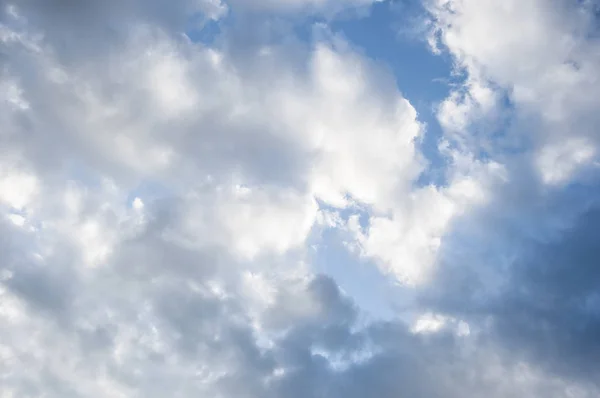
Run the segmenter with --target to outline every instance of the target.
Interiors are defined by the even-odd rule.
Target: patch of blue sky
[[[369,320],[389,320],[403,317],[401,307],[414,299],[414,292],[407,288],[397,285],[392,278],[383,274],[375,267],[366,260],[361,259],[349,251],[340,238],[340,231],[336,229],[328,229],[323,232],[313,254],[311,264],[316,272],[325,274],[333,278],[343,292],[354,299],[353,300]]]
[[[357,252],[352,252],[347,243],[353,241],[350,233],[342,228],[319,228],[312,237],[309,246],[313,247],[312,257],[310,262],[315,272],[325,274],[333,278],[343,292],[352,298],[354,302],[361,310],[366,321],[401,319],[410,321],[410,314],[405,310],[414,301],[416,292],[412,288],[399,285],[392,276],[386,275],[370,260],[362,257]],[[321,203],[319,208],[324,211],[337,212],[342,220],[347,221],[350,216],[358,215],[361,228],[367,228],[369,220],[369,214],[366,208],[354,207],[339,210]]]
[[[126,203],[129,208],[133,207],[135,201],[137,197],[145,203],[151,202],[175,196],[175,192],[174,192],[166,186],[157,181],[148,179],[139,182],[136,187],[127,193]]]
[[[191,26],[186,33],[190,40],[196,43],[201,43],[205,45],[212,45],[221,32],[221,24],[222,22],[210,19],[198,25],[196,24],[191,24]]]
[[[74,159],[69,159],[65,161],[65,171],[69,179],[70,180],[75,182],[80,183],[85,186],[91,188],[100,188],[102,183],[101,177],[82,162]]]
[[[157,200],[168,197],[175,196],[174,191],[158,181],[150,179],[145,179],[132,183],[133,188],[124,196],[125,206],[131,208],[136,198],[138,198],[145,202]],[[89,189],[100,189],[103,183],[101,174],[96,173],[80,161],[74,160],[67,160],[65,167],[69,180],[81,185]]]

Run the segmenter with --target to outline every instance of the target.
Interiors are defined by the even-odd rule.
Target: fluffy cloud
[[[597,106],[598,81],[595,77],[599,66],[598,47],[594,34],[595,28],[594,2],[580,2],[576,6],[560,1],[549,4],[543,1],[533,1],[526,4],[510,1],[504,3],[442,0],[428,2],[434,21],[432,35],[454,55],[458,67],[468,74],[467,83],[444,102],[440,109],[440,118],[443,125],[464,131],[470,123],[481,123],[481,119],[495,115],[494,124],[506,127],[506,110],[502,111],[507,101],[513,106],[508,128],[499,129],[488,125],[469,144],[484,145],[486,150],[500,152],[504,150],[526,150],[535,160],[536,171],[545,183],[552,184],[571,179],[573,175],[590,167],[595,168],[595,156],[598,139],[595,127],[597,121],[594,110]],[[505,29],[511,23],[512,29]]]
[[[439,271],[422,298],[430,310],[466,320],[471,325],[479,325],[480,334],[518,352],[527,361],[563,377],[587,381],[597,379],[599,369],[589,359],[597,349],[595,335],[598,321],[595,293],[583,280],[597,281],[596,273],[589,264],[594,255],[590,238],[595,235],[593,224],[597,210],[597,151],[598,141],[596,113],[597,99],[598,44],[594,35],[596,19],[593,2],[515,2],[453,0],[428,2],[434,42],[453,56],[456,68],[466,74],[464,81],[438,108],[438,117],[445,131],[442,147],[450,149],[454,155],[478,157],[483,151],[486,161],[498,162],[504,169],[503,177],[488,185],[490,202],[455,221],[441,250]]]
[[[539,133],[532,151],[511,165],[501,156],[481,160],[474,150],[472,104],[477,103],[479,124],[502,116],[491,79],[502,80],[478,70],[446,39],[445,44],[472,76],[463,92],[453,94],[445,104],[449,127],[442,149],[449,160],[446,186],[417,187],[415,181],[427,165],[416,144],[424,130],[411,103],[398,92],[393,76],[377,62],[367,59],[339,36],[318,25],[309,44],[293,37],[291,28],[275,24],[266,11],[331,13],[368,4],[362,1],[231,2],[187,1],[166,8],[161,2],[113,1],[95,4],[31,1],[1,5],[0,221],[0,396],[182,397],[383,396],[461,397],[465,395],[587,397],[598,395],[594,363],[597,298],[594,292],[593,208],[582,192],[555,193],[595,157],[590,129],[563,146]],[[329,277],[312,273],[308,243],[323,225],[321,206],[342,213],[327,225],[346,231],[350,245],[398,280],[414,287],[416,320],[364,323],[361,312]],[[191,24],[224,18],[227,11],[250,8],[255,15],[240,13],[230,28],[225,23],[215,45],[195,43],[184,34]],[[469,20],[441,22],[469,12],[476,3],[462,3],[439,5],[438,34],[469,25]],[[538,93],[519,106],[524,122],[561,129],[534,107]],[[513,241],[523,245],[508,268],[494,269]],[[496,218],[495,208],[531,234],[511,234],[515,224]],[[582,274],[569,274],[569,260],[580,255],[581,270]],[[489,267],[474,265],[491,252]],[[572,224],[583,211],[589,211],[590,219]],[[258,18],[266,28],[247,29]],[[576,120],[573,108],[561,115]],[[565,83],[561,94],[577,89]],[[556,165],[550,174],[535,174]],[[568,212],[574,198],[580,206]],[[505,283],[496,276],[506,270]]]
[[[232,185],[248,185],[251,191],[268,201],[280,195],[264,184],[290,187],[286,196],[302,198],[306,206],[288,206],[288,211],[308,213],[286,215],[305,226],[294,238],[277,235],[283,243],[267,238],[281,250],[304,241],[317,208],[311,205],[311,196],[337,207],[347,207],[357,203],[372,207],[378,212],[394,212],[396,220],[413,207],[414,198],[405,203],[415,178],[425,166],[414,146],[423,129],[413,108],[395,89],[395,82],[380,66],[353,53],[348,44],[318,26],[315,34],[322,38],[312,50],[293,40],[284,46],[269,37],[282,32],[266,32],[258,42],[239,35],[238,27],[223,34],[227,44],[222,48],[204,47],[172,32],[173,25],[148,24],[144,14],[125,30],[117,30],[105,40],[113,40],[112,47],[95,45],[102,32],[81,38],[70,31],[68,22],[53,30],[53,15],[36,25],[24,13],[28,8],[15,8],[5,17],[12,33],[6,37],[12,60],[6,67],[7,83],[13,87],[11,101],[23,118],[53,131],[61,139],[45,144],[55,146],[52,151],[42,151],[36,139],[23,142],[20,150],[30,151],[25,158],[36,159],[45,173],[58,165],[56,159],[69,158],[78,168],[83,158],[87,168],[134,181],[141,178],[168,179],[172,189],[184,190],[190,179],[200,177],[217,187],[226,176],[235,175]],[[367,245],[365,253],[381,262],[383,268],[412,284],[430,267],[435,257],[435,241],[441,237],[450,217],[442,214],[436,224],[422,230],[419,219],[393,227],[398,240],[418,233],[425,236],[406,249],[405,260],[392,260],[390,251],[376,243]],[[41,74],[19,70],[13,73],[17,59],[47,72]],[[432,201],[448,201],[444,193],[425,191],[417,196],[440,196]],[[263,243],[244,240],[248,254]],[[94,63],[85,49],[95,47]],[[30,133],[43,135],[38,127]],[[374,220],[374,232],[381,223]],[[16,141],[25,135],[15,133]],[[48,155],[63,152],[59,158]],[[44,109],[48,116],[33,109]]]

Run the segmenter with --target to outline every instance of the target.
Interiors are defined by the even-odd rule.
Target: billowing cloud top
[[[0,397],[424,397],[596,397],[600,395],[600,211],[599,136],[600,82],[599,4],[595,1],[427,0],[411,6],[410,40],[391,29],[407,23],[406,8],[392,2],[363,0],[245,0],[123,1],[26,0],[0,3]],[[427,62],[447,61],[443,95],[430,83],[417,88],[425,94],[416,102],[399,82],[428,80]],[[385,23],[391,40],[353,42],[352,37],[368,37]],[[409,77],[390,60],[398,58],[423,74]]]

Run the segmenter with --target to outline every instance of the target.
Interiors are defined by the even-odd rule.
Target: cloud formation
[[[222,2],[206,0],[165,5],[161,1],[87,2],[30,0],[16,3],[0,2],[0,324],[0,397],[188,397],[202,395],[218,397],[441,397],[592,397],[598,395],[600,321],[596,243],[598,211],[596,128],[598,47],[595,37],[595,4],[535,1],[530,3],[457,0],[425,1],[429,40],[435,51],[448,53],[464,77],[436,109],[442,133],[437,150],[445,160],[443,185],[421,185],[418,178],[430,166],[419,143],[428,128],[384,64],[367,56],[324,22],[310,24],[311,38],[301,38],[296,29],[308,15],[330,18],[345,10],[367,9],[371,1]],[[311,246],[327,227],[336,230],[355,260],[376,268],[412,296],[392,320],[365,320],[365,313],[331,276],[321,274],[311,265]],[[195,41],[189,31],[202,28],[211,21],[221,27],[213,43]]]

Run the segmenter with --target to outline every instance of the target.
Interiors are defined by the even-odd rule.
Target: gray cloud
[[[522,247],[512,249],[519,252],[516,261],[503,267],[496,256],[483,257],[469,265],[450,266],[439,274],[429,293],[424,296],[424,303],[439,311],[452,314],[475,325],[483,325],[481,331],[482,338],[500,343],[521,357],[559,374],[594,382],[598,379],[599,371],[595,359],[598,354],[598,330],[600,324],[597,289],[599,276],[597,268],[598,256],[595,239],[599,214],[597,207],[593,207],[578,218],[572,227],[568,228],[557,237],[548,240],[538,241],[527,236],[513,237]],[[485,278],[486,268],[501,267],[492,271],[502,274],[504,281],[499,288],[492,290]],[[502,226],[496,223],[496,227],[511,228],[504,233],[515,233],[510,224]]]

